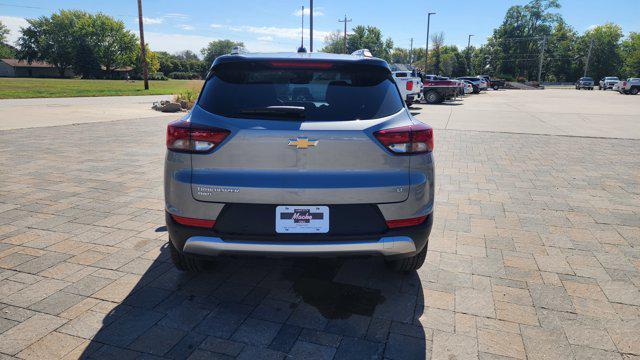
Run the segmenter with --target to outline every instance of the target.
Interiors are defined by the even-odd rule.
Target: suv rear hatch
[[[196,126],[221,128],[230,131],[229,135],[211,152],[192,155],[192,191],[194,199],[211,202],[260,204],[344,204],[400,202],[407,199],[409,191],[409,157],[394,155],[383,147],[373,135],[374,130],[391,127],[395,124],[406,125],[408,115],[387,67],[353,62],[333,62],[301,60],[244,61],[219,63],[213,68],[191,117],[191,122]]]

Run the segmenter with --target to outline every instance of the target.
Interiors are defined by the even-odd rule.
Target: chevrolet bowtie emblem
[[[318,140],[309,140],[308,138],[304,137],[300,137],[296,139],[290,139],[288,143],[288,146],[296,146],[297,149],[306,149],[313,146],[317,146],[318,142]]]

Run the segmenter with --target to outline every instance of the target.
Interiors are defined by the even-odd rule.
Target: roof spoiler
[[[369,57],[374,57],[368,49],[360,49],[355,51],[350,55],[356,56]]]

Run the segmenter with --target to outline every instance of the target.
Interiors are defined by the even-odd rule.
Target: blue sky
[[[146,39],[153,50],[175,51],[189,49],[197,52],[211,40],[228,38],[243,41],[250,51],[294,51],[300,42],[300,21],[299,10],[302,5],[308,6],[308,0],[259,1],[253,0],[231,1],[218,1],[192,0],[188,1],[162,0],[143,0]],[[390,0],[315,0],[314,24],[315,32],[314,48],[319,49],[326,33],[343,28],[337,20],[346,14],[354,20],[349,25],[375,25],[382,29],[383,33],[394,40],[395,46],[408,47],[413,36],[415,47],[424,46],[426,35],[426,11],[437,12],[431,19],[431,33],[443,31],[448,44],[466,46],[468,34],[473,34],[472,43],[479,46],[501,22],[508,7],[517,4],[525,4],[529,0],[483,0],[431,1],[405,0],[401,2]],[[124,21],[129,28],[137,33],[137,6],[135,0],[21,0],[0,0],[0,20],[12,30],[11,41],[18,36],[18,29],[26,23],[24,19],[49,14],[58,9],[80,9],[91,12],[101,11]],[[621,25],[625,33],[632,31],[640,32],[640,0],[561,0],[562,7],[559,12],[580,33],[592,26],[610,21]],[[305,43],[308,48],[308,15],[305,19]]]

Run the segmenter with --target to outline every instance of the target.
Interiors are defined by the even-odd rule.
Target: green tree
[[[517,5],[509,8],[502,23],[488,40],[487,45],[490,50],[491,56],[489,65],[494,72],[519,76],[531,79],[537,78],[538,63],[539,55],[544,38],[548,37],[551,33],[552,29],[561,19],[560,15],[551,11],[561,8],[558,0],[533,0],[523,6]]]
[[[185,50],[178,52],[175,54],[176,58],[183,60],[190,61],[198,61],[199,59],[198,55],[194,52],[190,50]]]
[[[17,57],[29,62],[36,61],[47,61],[56,67],[61,76],[64,76],[66,70],[74,64],[76,57],[78,45],[82,43],[79,38],[79,34],[77,30],[80,22],[90,16],[88,13],[75,10],[62,10],[58,13],[54,13],[50,17],[42,16],[36,19],[26,19],[29,25],[22,29],[22,34],[18,41],[19,52]]]
[[[408,49],[400,48],[394,48],[391,53],[390,58],[391,56],[391,62],[394,63],[409,64],[410,60],[410,54]]]
[[[160,63],[158,55],[155,52],[151,51],[148,44],[146,44],[145,49],[145,59],[147,63],[148,74],[153,74],[158,72],[160,68]],[[141,49],[139,45],[135,48],[135,57],[133,73],[136,78],[142,77],[143,72],[141,54]]]
[[[431,38],[431,42],[432,48],[429,53],[429,59],[430,63],[428,64],[429,68],[433,74],[442,74],[443,71],[442,66],[442,54],[441,49],[444,45],[444,33],[440,32],[432,35]]]
[[[16,49],[11,45],[7,44],[8,39],[6,38],[9,33],[9,29],[0,21],[0,58],[11,58],[15,57],[16,53]]]
[[[346,51],[344,47],[344,37],[343,33],[337,30],[328,34],[324,39],[324,47],[319,51],[326,53],[344,54]]]
[[[204,47],[201,51],[202,56],[203,54],[205,65],[210,66],[217,57],[227,54],[231,53],[232,49],[236,46],[244,47],[244,42],[237,42],[230,40],[226,39],[224,40],[219,40],[211,41],[205,49]]]
[[[98,61],[108,75],[110,75],[114,69],[134,65],[138,41],[136,35],[125,28],[125,23],[102,13],[98,13],[92,18],[91,25],[90,45],[93,50]]]
[[[620,52],[623,61],[622,74],[621,74],[624,78],[631,77],[636,77],[640,76],[640,33],[636,32],[631,32],[627,38],[622,42]]]
[[[554,27],[548,42],[545,57],[550,60],[545,61],[543,72],[547,81],[553,80],[563,82],[574,82],[580,70],[576,67],[576,44],[578,36],[574,29],[568,25],[564,20],[560,20]]]
[[[623,37],[621,26],[610,23],[607,23],[586,31],[578,41],[576,56],[579,57],[579,64],[582,65],[580,69],[584,66],[589,49],[593,42],[592,52],[590,57],[587,76],[591,76],[597,80],[606,76],[615,76],[619,74],[622,64],[622,59],[620,55],[620,42]]]
[[[9,30],[0,20],[0,44],[4,44],[7,40],[7,35],[9,34]]]
[[[359,49],[369,49],[373,56],[381,58],[391,62],[391,53],[393,49],[393,41],[389,38],[384,40],[380,29],[376,27],[359,25],[352,29],[353,33],[348,35],[347,42],[348,49],[347,53],[351,53]]]

